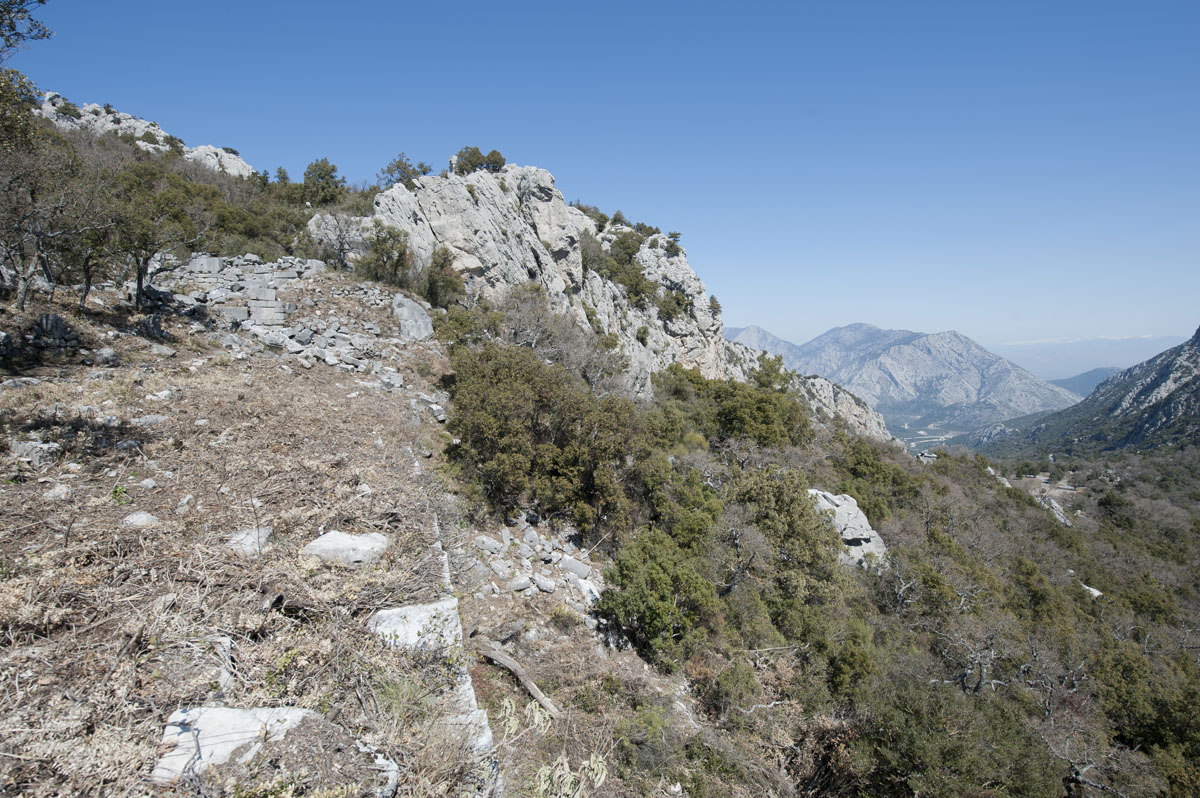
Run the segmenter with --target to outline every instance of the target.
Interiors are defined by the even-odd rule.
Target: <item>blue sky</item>
[[[305,0],[232,2],[50,0],[40,16],[57,34],[11,59],[43,88],[150,118],[189,143],[235,147],[257,169],[285,166],[295,178],[314,157],[329,157],[352,182],[368,180],[399,151],[439,166],[462,145],[499,149],[510,161],[549,168],[564,194],[683,234],[690,262],[724,307],[727,325],[758,325],[799,344],[834,326],[860,321],[929,332],[954,328],[984,343],[1153,335],[1191,336],[1200,317],[1200,3],[1093,0],[976,2],[835,0],[783,3],[318,3]]]

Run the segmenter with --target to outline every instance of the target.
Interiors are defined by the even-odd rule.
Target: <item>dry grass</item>
[[[409,401],[426,384],[413,370],[404,374],[412,393],[384,393],[324,366],[285,374],[278,359],[265,355],[235,361],[174,322],[176,358],[156,360],[143,339],[123,335],[115,342],[124,364],[91,381],[77,356],[34,364],[43,384],[0,392],[3,439],[36,437],[63,445],[63,458],[40,472],[12,464],[0,494],[0,789],[32,795],[145,794],[165,718],[181,706],[216,703],[232,706],[288,705],[310,708],[397,760],[411,795],[424,784],[432,794],[463,777],[471,762],[428,734],[424,706],[447,688],[445,658],[416,659],[387,649],[365,630],[365,619],[377,609],[433,599],[443,592],[440,556],[435,549],[437,520],[458,514],[437,474],[437,461],[413,453],[439,449],[440,428]],[[328,529],[387,534],[392,544],[379,564],[356,570],[329,566],[301,555],[300,548]],[[234,530],[270,525],[275,537],[259,558],[240,557],[224,544]],[[417,346],[413,354],[432,375],[446,368],[435,347]],[[122,526],[122,519],[138,509],[159,517],[160,523],[144,530]],[[86,343],[104,342],[105,324],[75,317]],[[166,417],[152,427],[135,427],[130,420],[153,414]],[[65,501],[42,498],[59,483],[72,491]],[[396,701],[397,690],[417,701]]]

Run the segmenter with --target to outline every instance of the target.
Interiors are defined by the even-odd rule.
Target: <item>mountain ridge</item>
[[[1078,454],[1192,444],[1200,440],[1200,331],[1200,327],[1190,339],[1145,361],[1115,374],[1100,383],[1086,399],[1073,407],[1035,419],[1016,419],[973,436],[970,441],[986,452],[997,454],[1013,454],[1050,448]]]
[[[783,356],[785,365],[802,373],[819,375],[847,388],[882,413],[892,429],[906,425],[968,430],[1042,410],[1059,409],[1079,401],[1080,396],[1053,385],[993,353],[957,331],[923,333],[905,330],[886,330],[863,322],[831,329],[799,347],[755,326],[740,328],[734,340]]]

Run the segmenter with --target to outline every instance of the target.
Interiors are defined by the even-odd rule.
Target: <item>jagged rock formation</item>
[[[1081,454],[1132,448],[1141,449],[1197,442],[1200,438],[1200,332],[1200,328],[1190,340],[1106,379],[1082,402],[1065,410],[1027,420],[1020,419],[985,431],[975,437],[975,443],[988,452],[1002,454],[1055,450]]]
[[[709,378],[744,377],[741,365],[726,356],[719,315],[711,309],[705,287],[689,266],[684,254],[669,256],[663,248],[665,236],[649,236],[634,257],[646,277],[659,283],[659,292],[680,291],[686,296],[683,313],[670,320],[662,319],[653,305],[637,308],[617,284],[584,267],[581,240],[586,236],[595,237],[606,250],[619,235],[632,229],[615,225],[601,232],[583,212],[567,204],[549,172],[537,168],[506,165],[499,173],[481,172],[443,177],[429,176],[418,178],[412,191],[399,184],[377,196],[372,220],[355,220],[361,230],[373,221],[405,230],[418,266],[429,263],[435,248],[445,246],[455,255],[455,267],[466,279],[469,293],[487,298],[502,296],[510,287],[536,280],[545,290],[553,310],[618,337],[642,392],[649,388],[649,374],[675,362],[696,368]],[[314,235],[327,241],[337,220],[318,215],[309,226]],[[637,331],[645,327],[642,341]]]
[[[967,337],[953,331],[929,334],[900,330],[883,330],[868,324],[855,324],[833,329],[799,347],[754,326],[738,330],[735,340],[781,355],[788,367],[805,374],[819,374],[847,388],[880,412],[894,429],[906,423],[916,426],[940,425],[944,428],[966,430],[1035,412],[1062,408],[1078,402],[1079,397],[1034,375],[984,349]]]
[[[132,136],[136,146],[148,152],[163,154],[171,149],[172,138],[155,123],[94,104],[87,104],[78,109],[79,116],[63,112],[67,107],[65,98],[53,92],[44,94],[42,105],[34,111],[62,129],[87,131],[97,136],[108,134]],[[237,154],[211,145],[203,145],[193,148],[184,146],[179,142],[183,158],[197,163],[213,171],[223,172],[235,177],[249,177],[256,171]]]
[[[645,396],[651,389],[650,375],[677,362],[710,378],[743,380],[756,365],[757,351],[723,339],[721,315],[711,304],[705,286],[688,264],[684,250],[671,255],[663,235],[649,235],[633,257],[645,277],[657,283],[659,297],[671,293],[681,298],[682,313],[666,319],[651,302],[638,307],[622,286],[585,267],[582,244],[586,236],[595,238],[606,252],[629,227],[612,224],[601,232],[587,215],[566,203],[549,171],[507,164],[501,171],[417,178],[412,191],[399,184],[377,196],[373,216],[360,219],[317,214],[308,226],[315,238],[361,253],[366,249],[366,236],[374,224],[388,225],[405,231],[418,268],[428,265],[436,248],[446,246],[455,256],[454,267],[465,277],[469,294],[496,299],[512,287],[534,281],[544,288],[551,308],[582,326],[615,336],[630,365],[634,392]],[[853,432],[890,440],[881,419],[861,401],[823,380],[806,379],[799,384],[819,415],[842,418]]]

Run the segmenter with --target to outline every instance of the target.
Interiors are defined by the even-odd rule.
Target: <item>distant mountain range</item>
[[[1056,410],[1079,402],[1080,395],[1052,384],[992,353],[958,332],[922,333],[903,330],[887,330],[861,323],[833,329],[800,346],[783,340],[756,326],[725,329],[729,339],[781,356],[787,367],[804,374],[817,374],[846,387],[881,413],[894,433],[907,424],[911,427],[963,432],[1040,411]]]
[[[1086,397],[1096,387],[1107,378],[1121,371],[1118,367],[1102,367],[1093,369],[1070,378],[1050,380],[1051,383],[1078,395]]]
[[[987,453],[1009,455],[1058,451],[1081,455],[1125,449],[1146,449],[1158,446],[1200,443],[1200,332],[1199,328],[1192,339],[1106,379],[1082,402],[1067,409],[1033,418],[1013,420],[973,436],[971,441]]]

